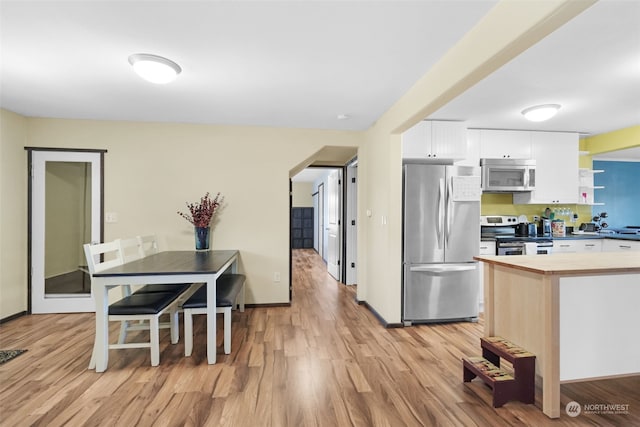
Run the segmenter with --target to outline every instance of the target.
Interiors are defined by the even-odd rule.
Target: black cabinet
[[[314,223],[314,207],[293,207],[291,214],[291,245],[292,249],[305,248],[314,248],[314,229],[313,231]]]

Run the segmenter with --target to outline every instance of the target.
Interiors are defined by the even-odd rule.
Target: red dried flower
[[[210,196],[208,191],[201,199],[199,204],[191,203],[186,204],[189,210],[190,215],[178,211],[177,213],[196,227],[208,227],[217,208],[220,206],[224,199],[224,198],[219,191],[213,200]]]

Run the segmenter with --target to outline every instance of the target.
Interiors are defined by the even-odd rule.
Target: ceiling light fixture
[[[139,76],[148,81],[157,84],[165,84],[173,81],[182,70],[180,66],[174,62],[166,58],[160,56],[149,54],[140,53],[130,55],[128,59],[129,63],[133,66],[134,70]]]
[[[544,105],[534,106],[526,109],[521,112],[525,117],[527,119],[534,122],[539,122],[548,120],[552,117],[557,113],[561,106],[558,104],[546,104]]]

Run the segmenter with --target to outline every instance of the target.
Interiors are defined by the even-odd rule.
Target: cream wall
[[[312,207],[314,206],[312,193],[314,193],[313,187],[313,183],[309,182],[292,182],[292,207]]]
[[[362,135],[354,132],[198,125],[47,119],[25,119],[8,112],[2,111],[23,125],[26,138],[13,138],[12,151],[20,151],[9,159],[2,158],[3,182],[3,203],[21,202],[15,216],[26,218],[26,182],[21,191],[14,191],[5,198],[4,185],[5,163],[13,164],[11,178],[26,181],[26,156],[24,146],[96,149],[105,149],[105,211],[118,213],[118,223],[105,223],[105,240],[137,235],[156,233],[161,249],[193,249],[193,229],[188,222],[177,215],[176,210],[186,210],[185,202],[196,202],[206,192],[222,192],[225,197],[224,207],[217,217],[212,237],[213,249],[239,249],[241,254],[240,270],[247,274],[247,303],[280,303],[289,301],[289,170],[326,145],[358,147]],[[14,254],[26,271],[26,220],[14,237],[21,249]],[[6,281],[3,270],[2,290],[14,293],[26,290],[26,278],[23,274],[20,280]],[[26,309],[26,299],[0,314],[2,318]],[[280,272],[282,280],[278,283],[272,281],[274,272]]]
[[[28,145],[106,149],[105,210],[119,213],[119,223],[106,225],[106,239],[144,233],[158,233],[163,250],[192,248],[192,232],[185,221],[174,213],[188,201],[195,201],[206,191],[223,191],[229,201],[213,233],[213,247],[241,249],[241,269],[248,274],[248,301],[263,303],[288,301],[288,171],[326,145],[359,146],[358,229],[358,299],[363,300],[388,323],[398,323],[401,319],[401,173],[400,133],[424,118],[588,7],[596,1],[549,0],[542,2],[501,1],[450,51],[365,133],[238,127],[28,119]],[[274,271],[279,271],[283,279],[279,285],[271,282]],[[26,190],[21,193],[12,193],[9,202],[20,201]],[[12,176],[27,176],[24,167]],[[25,254],[17,260],[26,265]],[[18,214],[25,215],[26,207]]]
[[[0,319],[25,311],[27,307],[27,176],[26,170],[27,156],[24,148],[27,143],[27,119],[16,114],[0,109]]]

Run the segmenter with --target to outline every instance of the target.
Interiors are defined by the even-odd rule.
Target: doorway
[[[105,150],[70,150],[29,148],[29,160],[29,313],[51,313],[88,312],[95,310],[82,244],[102,241],[103,181],[103,160]]]
[[[353,285],[357,283],[357,270],[356,266],[357,246],[357,228],[356,224],[357,210],[357,157],[341,167],[316,165],[306,168],[291,178],[297,186],[292,193],[297,201],[292,206],[300,205],[301,201],[305,199],[307,193],[311,195],[308,201],[313,210],[314,227],[313,238],[313,248],[321,257],[326,264],[328,273],[335,279],[344,284]],[[293,226],[295,219],[292,214],[292,242],[295,237]]]

